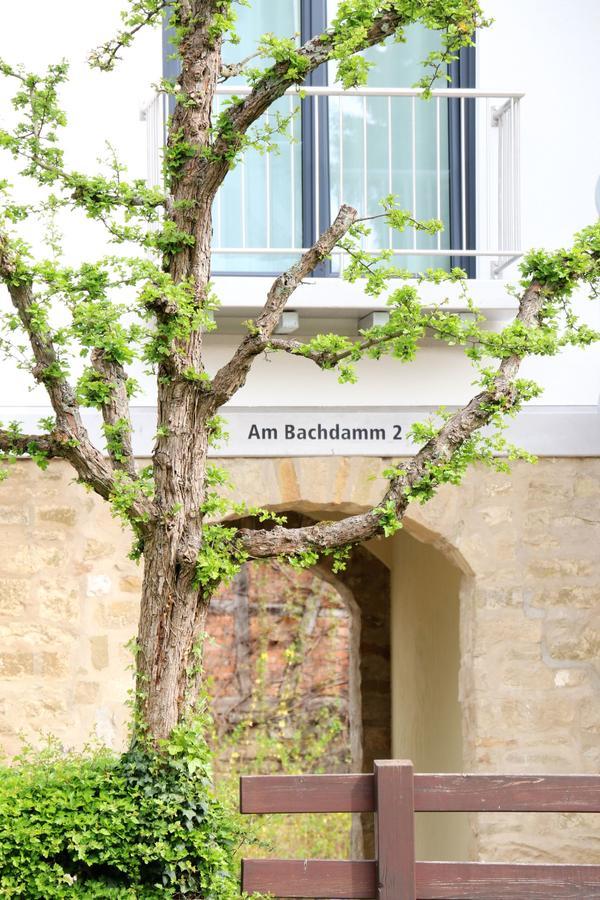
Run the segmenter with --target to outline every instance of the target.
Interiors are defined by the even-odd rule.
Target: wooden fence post
[[[382,760],[374,762],[376,805],[376,831],[378,896],[379,900],[416,900],[414,828],[414,791],[413,768],[411,761]]]

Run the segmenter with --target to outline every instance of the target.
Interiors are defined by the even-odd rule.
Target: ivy
[[[196,157],[198,151],[196,146],[185,140],[183,129],[170,132],[168,145],[164,148],[164,159],[163,163],[164,173],[169,184],[180,178],[184,168],[188,162]]]
[[[215,13],[213,15],[209,29],[209,35],[214,41],[218,40],[227,41],[232,44],[238,44],[240,40],[236,28],[237,16],[236,5],[249,7],[251,0],[228,0],[222,4],[222,10]]]
[[[219,524],[211,524],[203,526],[202,545],[196,562],[195,573],[195,585],[204,589],[205,593],[210,595],[219,584],[228,584],[239,571],[241,567],[248,559],[248,555],[239,544],[237,540],[237,529]]]
[[[152,465],[140,470],[135,479],[128,474],[120,470],[116,470],[113,475],[113,483],[109,499],[111,504],[113,515],[132,528],[136,539],[129,557],[137,561],[143,552],[144,545],[142,537],[141,527],[147,520],[147,516],[140,516],[135,513],[136,502],[142,499],[153,499],[155,491],[154,474]],[[119,436],[114,434],[110,436],[107,434],[107,440],[114,440],[119,453]],[[124,430],[120,430],[121,437]]]
[[[229,433],[225,430],[226,420],[222,417],[217,415],[210,418],[207,422],[207,428],[209,440],[209,446],[213,448],[218,448],[221,442],[229,440]]]
[[[308,550],[298,551],[292,554],[285,555],[284,560],[295,569],[303,569],[310,568],[316,565],[319,561],[320,556],[318,550],[314,549],[315,550],[306,549]]]
[[[376,508],[375,510],[382,532],[385,537],[393,536],[396,532],[402,528],[402,523],[397,514],[396,504],[391,500],[387,500],[385,504]],[[387,470],[387,477],[397,477],[397,471],[393,470]]]
[[[39,420],[38,424],[41,430],[47,433],[51,433],[55,429],[56,425],[56,419],[51,416],[49,417],[44,417]]]
[[[173,220],[165,218],[160,229],[149,233],[144,240],[145,245],[158,251],[165,256],[167,262],[187,247],[193,247],[195,243],[194,236],[179,228]]]
[[[258,47],[258,52],[260,56],[271,59],[275,64],[281,64],[284,79],[292,83],[303,83],[309,67],[309,61],[306,56],[298,52],[297,42],[292,38],[280,38],[272,33],[267,33],[261,37]],[[254,80],[259,80],[263,72],[259,72]]]
[[[329,548],[321,549],[316,547],[289,554],[285,554],[280,558],[284,562],[299,570],[311,568],[318,564],[321,558],[327,559],[330,558],[331,562],[332,571],[336,574],[346,569],[352,550],[352,545],[346,545],[336,548]]]
[[[218,300],[209,288],[201,302],[197,301],[193,279],[186,279],[176,283],[169,274],[152,267],[145,267],[145,272],[149,277],[141,289],[139,297],[144,315],[155,320],[154,326],[145,335],[143,356],[148,362],[159,363],[185,345],[192,333],[202,330],[207,332],[215,329],[214,310],[219,307]],[[197,372],[188,366],[184,371],[183,377],[189,381],[200,381],[207,384],[209,378],[202,372]],[[156,321],[157,310],[159,314]]]
[[[331,558],[332,564],[332,570],[334,574],[338,574],[346,569],[353,549],[353,545],[346,545],[330,550],[323,551],[323,556]]]

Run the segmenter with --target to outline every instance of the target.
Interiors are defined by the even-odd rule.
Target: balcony
[[[289,90],[257,124],[256,129],[275,127],[276,117],[288,119],[287,135],[272,134],[275,152],[247,150],[218,193],[213,213],[213,272],[218,275],[268,275],[288,267],[330,222],[342,202],[355,206],[363,218],[381,214],[380,199],[394,193],[400,205],[419,219],[438,218],[444,222],[444,231],[435,236],[409,231],[399,234],[386,227],[381,219],[371,221],[371,234],[364,239],[366,249],[390,248],[395,264],[416,272],[431,266],[463,266],[471,277],[496,278],[522,254],[520,231],[520,93],[451,88],[434,90],[429,100],[422,99],[420,90],[401,88],[365,88],[349,90],[328,86]],[[162,181],[160,151],[166,124],[166,99],[159,94],[142,114],[148,133],[148,181],[155,185]],[[346,255],[339,250],[314,275],[326,277],[343,274]],[[215,113],[233,95],[242,95],[249,90],[241,86],[218,86]]]

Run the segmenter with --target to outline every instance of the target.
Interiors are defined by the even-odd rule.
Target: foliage
[[[138,744],[121,756],[102,748],[87,748],[83,753],[65,752],[52,740],[41,753],[28,748],[9,766],[3,767],[0,779],[0,892],[3,897],[56,898],[119,898],[198,897],[222,900],[240,898],[235,850],[244,836],[239,822],[214,796],[210,766],[210,754],[202,734],[208,725],[203,715],[192,725],[178,727],[159,752]]]
[[[365,39],[377,16],[391,10],[400,14],[400,23],[392,33],[384,33],[384,37],[402,43],[405,39],[405,29],[410,24],[419,23],[432,30],[439,31],[442,36],[441,48],[429,55],[423,64],[432,69],[432,74],[423,76],[418,85],[428,91],[447,65],[456,58],[460,48],[472,43],[472,35],[476,28],[489,24],[483,16],[479,4],[466,0],[441,0],[417,2],[413,0],[392,0],[385,2],[378,0],[343,0],[338,5],[332,28],[335,37],[333,58],[338,61],[337,77],[346,88],[366,83],[371,64],[357,53],[364,45]]]

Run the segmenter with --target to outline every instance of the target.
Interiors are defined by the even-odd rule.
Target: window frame
[[[329,97],[305,97],[301,102],[301,186],[302,247],[311,247],[331,222],[329,135]],[[461,244],[463,232],[462,184],[463,176],[461,161],[463,134],[465,143],[465,223],[466,249],[476,250],[476,117],[474,100],[448,99],[449,201],[449,226],[450,246]],[[327,28],[327,0],[300,0],[300,36],[303,43],[315,34],[322,33]],[[476,47],[461,48],[458,59],[450,64],[448,69],[452,86],[458,88],[474,88],[476,84]],[[173,56],[173,47],[171,40],[170,14],[168,10],[163,21],[162,41],[163,73],[165,79],[175,80],[179,74],[179,62]],[[450,265],[465,269],[469,278],[476,278],[477,262],[476,256],[450,256]],[[315,185],[315,120],[318,116],[319,145],[318,149],[319,179],[319,222],[316,221]],[[306,84],[312,86],[328,86],[327,64],[323,64],[309,75]],[[214,272],[216,276],[255,277],[275,275],[279,272],[240,271]],[[320,263],[313,273],[314,277],[339,277],[332,269],[331,260]],[[169,96],[169,114],[173,112],[174,100]],[[462,111],[465,119],[463,128]]]

